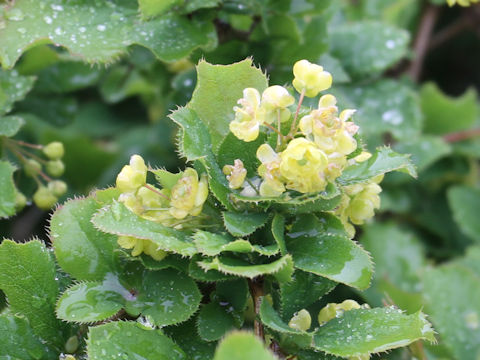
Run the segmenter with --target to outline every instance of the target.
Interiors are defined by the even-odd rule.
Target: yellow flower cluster
[[[328,184],[337,178],[347,164],[347,156],[357,149],[357,143],[354,137],[359,128],[350,119],[356,110],[344,110],[340,114],[336,105],[336,98],[332,95],[325,95],[321,97],[317,108],[310,111],[306,116],[303,112],[297,127],[300,108],[304,96],[311,97],[317,96],[319,92],[328,89],[332,83],[332,76],[319,65],[312,64],[306,60],[301,60],[294,65],[293,70],[294,75],[293,86],[301,94],[295,114],[287,107],[294,105],[295,99],[283,86],[272,86],[266,89],[261,96],[255,88],[245,88],[243,98],[238,101],[240,107],[234,107],[235,120],[230,123],[230,129],[237,138],[248,142],[257,139],[262,125],[277,133],[277,143],[275,151],[270,144],[262,144],[257,150],[257,157],[261,163],[257,171],[261,181],[257,192],[262,196],[274,197],[280,195],[288,189],[303,193],[312,193],[324,190]],[[247,188],[255,183],[255,175],[247,185],[245,181],[247,174],[239,159],[232,165],[227,165],[224,169],[232,189]],[[281,132],[282,124],[291,120],[291,130],[287,135]],[[251,190],[243,193],[251,194]]]
[[[480,0],[447,0],[447,2],[449,6],[453,6],[456,4],[461,5],[459,6],[467,7],[471,5],[472,4],[478,3]]]
[[[178,228],[182,228],[182,220],[190,216],[198,216],[201,212],[208,195],[208,186],[206,174],[201,175],[200,180],[197,173],[193,168],[187,168],[181,175],[171,189],[160,189],[146,183],[148,169],[142,157],[138,155],[132,155],[129,165],[123,167],[116,180],[116,187],[122,192],[118,200],[124,204],[130,211],[143,218],[160,223],[165,226]],[[125,236],[120,236],[117,243],[123,248],[132,249],[132,256],[139,256],[142,252],[159,261],[166,256],[165,252],[159,249],[152,241]]]

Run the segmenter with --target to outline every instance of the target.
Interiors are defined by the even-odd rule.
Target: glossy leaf
[[[194,279],[198,281],[207,282],[215,282],[229,280],[235,278],[231,275],[228,275],[214,269],[208,270],[203,269],[198,263],[204,259],[201,255],[196,255],[191,258],[188,270],[189,275]]]
[[[285,241],[285,217],[279,213],[275,213],[275,214],[272,221],[272,234],[280,250],[282,256],[286,255],[287,251]]]
[[[305,332],[290,327],[282,320],[280,316],[264,298],[261,303],[259,315],[261,320],[263,324],[272,330],[277,332],[289,334],[302,335],[306,338],[309,343],[312,339],[312,335]]]
[[[186,360],[187,357],[181,348],[176,345],[172,340],[163,334],[161,330],[152,329],[135,322],[121,322],[117,321],[90,328],[89,335],[87,342],[87,351],[89,359],[94,360],[103,360],[107,358],[144,359],[154,358],[160,360]]]
[[[50,235],[57,260],[62,269],[78,280],[102,280],[107,273],[115,271],[116,267],[116,256],[113,250],[117,248],[116,242],[117,237],[113,235],[102,232],[96,229],[91,222],[92,216],[103,206],[93,198],[89,198],[70,200],[56,210],[51,219],[50,226]]]
[[[330,36],[330,48],[332,55],[342,60],[342,63],[348,72],[355,77],[362,77],[371,76],[386,69],[394,64],[406,55],[409,38],[408,32],[379,22],[357,22],[333,27]]]
[[[246,359],[265,360],[273,360],[277,359],[266,349],[261,341],[253,334],[246,332],[233,332],[226,337],[219,345],[215,353],[213,360],[242,360]]]
[[[259,146],[266,142],[266,136],[264,133],[260,133],[256,140],[249,142],[245,142],[237,138],[233,133],[229,132],[223,140],[219,147],[217,155],[219,165],[223,168],[226,165],[233,165],[235,160],[239,159],[243,162],[244,166],[247,171],[247,177],[250,177],[257,173],[257,170],[260,163],[256,155],[257,150]]]
[[[249,235],[259,228],[264,226],[268,219],[269,215],[265,213],[247,213],[227,212],[223,212],[224,225],[229,232],[234,236],[241,237]]]
[[[207,127],[211,137],[212,145],[215,152],[223,139],[229,133],[229,122],[233,120],[234,116],[233,108],[237,102],[243,95],[243,90],[248,87],[255,88],[261,92],[267,87],[267,81],[266,77],[261,70],[253,66],[251,59],[247,59],[240,62],[229,65],[212,65],[205,61],[200,61],[197,67],[198,78],[196,87],[191,100],[187,106],[195,111],[200,119]]]
[[[50,344],[61,346],[63,339],[61,322],[55,318],[55,302],[59,293],[58,284],[55,279],[56,275],[55,263],[52,256],[42,242],[35,240],[20,244],[5,239],[0,246],[0,288],[6,294],[10,308],[14,312],[24,315],[28,320],[31,327],[36,334],[44,339]]]
[[[197,330],[200,337],[206,341],[214,341],[219,339],[225,335],[230,330],[234,329],[234,320],[231,314],[227,310],[227,308],[223,307],[217,302],[212,302],[205,305],[200,310],[197,321]]]
[[[209,44],[213,26],[193,20],[189,21],[185,18],[170,14],[145,22],[138,21],[136,3],[119,1],[86,3],[80,2],[59,4],[51,0],[40,2],[32,0],[19,0],[5,12],[8,19],[5,23],[5,27],[0,31],[0,61],[4,67],[11,68],[24,51],[36,44],[51,43],[66,47],[71,53],[81,57],[88,62],[111,62],[126,52],[129,45],[136,44],[149,48],[162,61],[174,61],[186,56],[197,47]]]
[[[386,308],[346,310],[342,315],[329,321],[315,332],[313,342],[313,348],[331,354],[344,357],[350,357],[381,352],[396,348],[405,346],[418,340],[423,339],[434,341],[434,332],[424,314],[420,312],[410,315],[404,315],[401,310],[391,307]]]
[[[453,152],[451,146],[440,137],[424,135],[418,138],[404,141],[395,145],[395,151],[406,154],[411,154],[411,160],[417,167],[419,171],[423,170],[441,158]]]
[[[448,348],[456,359],[475,360],[480,352],[480,302],[473,299],[480,299],[480,276],[464,266],[452,264],[431,269],[425,273],[423,280],[426,309],[442,341]]]
[[[246,280],[242,278],[236,278],[235,280],[220,282],[216,284],[216,294],[221,302],[226,302],[232,306],[235,310],[239,311],[243,311],[247,307],[248,299],[250,296],[248,284]]]
[[[415,177],[417,176],[415,168],[408,155],[398,154],[386,146],[378,149],[368,160],[350,166],[345,169],[342,174],[337,180],[341,185],[348,185],[365,182],[373,177],[393,171],[399,171],[408,173],[411,176]]]
[[[16,70],[8,71],[4,71],[0,70],[0,115],[10,112],[14,103],[24,98],[26,94],[30,91],[33,86],[34,82],[34,77],[20,76]],[[1,132],[5,131],[4,130],[2,125]]]
[[[4,161],[0,161],[0,218],[3,218],[11,216],[15,214],[15,203],[16,191],[13,179],[13,174],[15,170],[14,166],[8,162]]]
[[[103,320],[113,315],[123,308],[130,314],[134,316],[141,314],[158,326],[164,326],[178,323],[187,320],[198,308],[200,301],[200,293],[194,281],[186,276],[171,269],[157,271],[145,271],[143,276],[140,272],[141,282],[138,286],[128,286],[113,274],[108,274],[103,282],[92,282],[75,285],[66,291],[59,300],[57,304],[57,316],[64,320],[85,323]]]
[[[25,121],[22,117],[18,116],[3,116],[5,117],[0,117],[0,136],[2,136],[11,137],[15,135],[25,123]]]
[[[463,233],[475,241],[480,242],[480,223],[478,220],[478,215],[480,212],[480,190],[466,186],[456,186],[450,188],[448,191],[448,199],[450,207],[453,213],[453,217]]]
[[[369,286],[373,271],[373,266],[367,252],[365,251],[357,244],[343,235],[333,233],[324,232],[322,223],[319,219],[312,215],[304,215],[295,222],[291,230],[286,237],[287,249],[292,256],[296,268],[309,272],[361,289],[365,289]]]
[[[191,256],[197,252],[192,241],[185,233],[142,218],[130,211],[121,203],[115,202],[115,203],[102,209],[93,216],[92,221],[95,227],[104,232],[117,235],[131,236],[136,238],[152,240],[160,249],[185,256]]]
[[[26,319],[17,315],[2,313],[0,316],[0,358],[5,359],[33,359],[37,360],[46,359],[55,359],[57,358],[56,354],[49,352],[45,345],[42,342],[40,338],[35,335]]]
[[[160,2],[153,0],[138,0],[139,8],[142,15],[144,18],[154,17],[165,13],[173,7],[177,5],[182,4],[185,0],[166,0]]]

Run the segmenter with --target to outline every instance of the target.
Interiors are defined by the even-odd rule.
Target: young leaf
[[[147,239],[153,241],[160,249],[185,256],[192,256],[197,252],[191,238],[182,232],[142,218],[129,210],[121,203],[116,202],[111,205],[104,208],[93,216],[92,221],[95,227],[100,230],[107,233],[118,235],[130,236],[141,239]]]
[[[314,349],[338,356],[350,357],[381,352],[400,347],[406,346],[422,338],[434,342],[434,332],[424,314],[420,312],[410,315],[406,315],[400,310],[389,307],[388,308],[360,309],[346,311],[340,316],[329,321],[315,331],[313,345]]]
[[[55,262],[43,243],[37,240],[21,244],[5,239],[0,246],[0,287],[5,293],[12,311],[23,315],[27,318],[34,332],[51,344],[58,346],[63,345],[62,323],[55,318],[55,302],[58,295],[58,284],[55,279],[56,275]]]
[[[11,216],[15,214],[15,203],[16,191],[15,186],[13,180],[13,174],[16,168],[7,161],[0,161],[0,218],[5,218]]]
[[[229,331],[235,328],[232,314],[227,311],[227,309],[216,302],[212,302],[205,305],[200,310],[197,321],[197,330],[200,337],[206,341],[216,341],[225,335]]]
[[[431,315],[432,321],[443,342],[452,353],[453,357],[457,359],[475,359],[480,352],[480,329],[479,325],[480,313],[480,302],[476,301],[480,296],[480,276],[462,265],[451,264],[427,270],[423,278],[424,293],[427,313]]]
[[[378,22],[358,22],[353,24],[349,23],[342,26],[335,26],[332,30],[330,36],[330,48],[332,55],[342,60],[342,63],[350,75],[358,78],[371,76],[382,72],[405,56],[408,48],[409,40],[409,35],[407,31]]]
[[[141,314],[149,319],[154,324],[158,326],[164,326],[178,323],[187,320],[198,308],[201,296],[199,291],[194,281],[188,277],[171,269],[157,271],[147,271],[137,274],[141,279],[141,283],[136,286],[127,286],[122,279],[109,273],[103,282],[92,282],[75,285],[69,289],[62,295],[57,304],[57,316],[63,320],[86,323],[104,320],[113,315],[123,308],[131,315],[136,316]]]
[[[480,223],[478,220],[478,215],[480,212],[480,190],[465,186],[456,186],[448,189],[448,193],[447,194],[450,207],[453,213],[453,217],[463,233],[475,241],[480,242]]]
[[[367,252],[363,250],[360,246],[345,236],[339,234],[324,232],[323,230],[324,226],[319,219],[312,215],[304,215],[295,222],[291,230],[287,235],[287,249],[292,256],[296,268],[322,276],[326,277],[337,282],[340,282],[359,289],[365,289],[369,286],[373,271],[373,266]]]
[[[265,213],[247,213],[227,212],[223,212],[224,225],[229,232],[234,236],[241,237],[249,235],[259,228],[264,226],[268,219],[269,215]]]
[[[383,147],[378,149],[368,160],[350,166],[345,169],[342,174],[337,180],[342,185],[348,185],[365,182],[373,177],[393,171],[399,171],[408,173],[410,176],[415,177],[417,176],[415,168],[408,155],[397,154],[388,147]]]
[[[253,66],[251,59],[247,59],[240,62],[229,65],[212,65],[205,61],[200,61],[197,67],[198,78],[196,87],[191,100],[187,106],[195,111],[200,119],[207,127],[211,137],[214,151],[218,148],[223,139],[229,132],[229,123],[234,117],[233,108],[237,102],[243,95],[243,90],[248,87],[255,88],[261,92],[267,87],[267,81],[266,77],[261,70]]]
[[[176,345],[172,340],[163,334],[161,330],[156,330],[148,328],[136,322],[119,322],[117,321],[90,328],[89,335],[87,342],[87,351],[89,359],[94,360],[103,360],[107,358],[142,359],[175,360],[186,360],[187,357],[181,348]]]
[[[101,280],[108,272],[114,272],[116,268],[116,256],[113,250],[117,248],[116,242],[117,237],[113,235],[98,231],[91,222],[91,217],[103,206],[90,196],[89,198],[70,200],[56,210],[51,219],[50,226],[50,235],[57,260],[62,269],[78,280]]]
[[[168,14],[149,21],[138,21],[135,2],[106,2],[93,3],[80,2],[59,4],[52,0],[40,2],[32,0],[17,0],[6,12],[7,18],[13,11],[17,18],[5,21],[5,27],[0,30],[0,61],[4,67],[11,68],[23,52],[34,45],[47,42],[66,47],[73,54],[79,55],[88,62],[97,62],[106,63],[111,62],[126,52],[129,45],[136,44],[149,48],[162,61],[174,61],[184,57],[197,47],[208,45],[214,36],[212,24],[184,18],[173,14]]]
[[[5,312],[5,313],[0,314],[0,358],[5,359],[32,359],[39,360],[44,359],[53,360],[58,358],[57,354],[50,352],[48,348],[43,344],[41,339],[34,334],[28,322],[25,318]]]
[[[233,332],[226,337],[219,345],[215,353],[213,360],[242,360],[246,359],[265,360],[276,360],[276,358],[266,349],[261,341],[254,335],[247,332]]]

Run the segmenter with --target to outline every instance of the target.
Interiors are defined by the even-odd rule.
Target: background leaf
[[[219,345],[215,353],[214,360],[241,360],[245,359],[268,360],[274,360],[276,359],[264,346],[261,341],[252,334],[245,332],[233,332],[224,339]]]
[[[13,180],[13,174],[16,168],[8,162],[4,161],[0,161],[0,218],[3,218],[11,216],[15,213],[15,203],[16,191],[15,186]]]

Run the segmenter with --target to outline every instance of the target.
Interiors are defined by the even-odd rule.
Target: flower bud
[[[312,64],[307,60],[301,60],[296,62],[293,68],[293,72],[295,77],[292,84],[299,93],[303,91],[305,92],[305,96],[309,97],[313,97],[317,96],[319,92],[330,88],[332,84],[332,78],[331,74],[323,70],[323,67],[316,64]]]
[[[283,109],[291,105],[295,102],[295,98],[291,95],[289,93],[284,87],[278,85],[274,85],[267,88],[262,94],[262,98],[261,105],[270,108],[281,108]]]
[[[78,337],[74,335],[69,338],[65,344],[65,351],[68,353],[73,353],[77,351],[79,343],[78,338]]]
[[[34,194],[33,196],[33,200],[37,207],[44,210],[48,210],[52,207],[54,206],[57,201],[58,200],[56,196],[52,194],[50,190],[46,187],[44,186],[40,186]]]
[[[144,161],[142,157],[138,155],[133,155],[130,159],[129,165],[125,165],[117,176],[116,183],[117,188],[123,192],[136,192],[141,186],[145,185],[146,181],[147,172],[147,168]]]
[[[227,175],[227,179],[229,182],[229,187],[232,189],[236,189],[241,188],[245,180],[248,171],[244,168],[244,164],[240,159],[236,159],[233,166],[231,165],[225,165],[223,168],[223,174]]]
[[[229,125],[230,130],[238,139],[248,142],[255,140],[258,137],[260,125],[264,122],[264,113],[258,109],[260,109],[260,93],[254,88],[245,88],[243,91],[243,98],[237,101],[241,107],[236,106],[233,108],[235,112],[235,118]]]
[[[204,203],[208,196],[208,186],[206,174],[203,174],[199,182],[197,172],[191,168],[187,168],[184,172],[182,176],[173,187],[171,191],[170,214],[177,219],[182,219],[189,215],[196,216],[200,214]]]
[[[43,149],[43,153],[51,160],[57,160],[63,157],[64,155],[64,147],[63,143],[56,141],[55,141],[46,145]]]
[[[67,184],[63,181],[59,180],[55,180],[48,183],[48,188],[51,192],[54,195],[58,197],[59,197],[65,194],[67,190]]]
[[[328,303],[327,305],[320,310],[318,317],[318,323],[321,325],[335,318],[337,310],[336,307],[337,304],[333,303]]]
[[[288,324],[289,327],[298,330],[302,331],[306,331],[310,328],[311,324],[311,318],[310,313],[305,309],[303,309],[294,314],[294,315],[290,320]]]
[[[18,191],[16,191],[15,196],[15,210],[18,212],[22,210],[26,205],[27,201],[27,199],[25,196],[25,195]]]
[[[24,165],[24,169],[25,173],[29,176],[34,176],[38,174],[41,170],[42,168],[41,164],[37,161],[33,159],[27,159]]]
[[[64,173],[65,167],[64,163],[60,160],[49,160],[46,166],[46,170],[48,174],[52,176],[57,177],[61,176]]]

